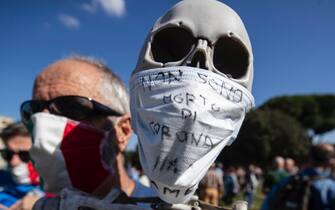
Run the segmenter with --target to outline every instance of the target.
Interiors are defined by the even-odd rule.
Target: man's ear
[[[115,126],[116,136],[116,143],[120,152],[123,152],[126,148],[128,144],[130,138],[132,134],[131,124],[130,117],[130,113],[128,113],[120,117]]]

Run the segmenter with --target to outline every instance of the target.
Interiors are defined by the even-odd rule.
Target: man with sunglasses
[[[10,207],[12,209],[31,209],[36,200],[43,195],[42,191],[38,188],[39,178],[30,160],[29,154],[29,150],[32,144],[31,142],[31,138],[28,131],[22,123],[17,122],[9,125],[1,131],[1,135],[5,148],[1,150],[1,156],[7,163],[8,169],[9,169],[7,174],[6,171],[1,171],[1,185],[2,189],[0,191],[0,209],[5,209]]]
[[[34,209],[71,209],[86,208],[101,209],[109,208],[113,201],[122,199],[122,203],[127,203],[128,196],[135,197],[147,196],[152,194],[151,189],[146,188],[133,180],[127,175],[124,165],[122,154],[127,145],[132,133],[130,124],[129,101],[126,88],[122,82],[107,66],[91,58],[71,57],[57,62],[49,66],[37,76],[33,89],[33,99],[22,103],[21,108],[21,114],[22,120],[31,131],[33,138],[33,145],[30,152],[36,167],[44,182],[43,189],[58,196],[51,198],[44,198],[37,202]],[[113,209],[118,209],[118,204],[114,204]],[[120,207],[120,209],[127,209],[127,207]]]

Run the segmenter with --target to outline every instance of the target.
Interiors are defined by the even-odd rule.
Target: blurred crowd
[[[214,205],[224,205],[228,206],[238,199],[247,201],[249,209],[253,209],[254,200],[257,194],[265,198],[262,206],[262,210],[280,209],[287,209],[277,203],[285,203],[285,200],[291,199],[294,202],[299,202],[299,196],[291,194],[297,181],[292,184],[290,180],[294,179],[297,180],[299,176],[305,177],[310,177],[311,182],[309,187],[316,191],[310,193],[309,198],[315,200],[306,205],[315,205],[319,208],[328,203],[327,199],[331,199],[335,192],[335,163],[334,146],[326,144],[311,146],[309,159],[299,165],[296,164],[294,159],[288,157],[276,156],[271,167],[262,169],[261,167],[251,164],[246,167],[240,166],[230,166],[226,167],[220,162],[213,163],[205,176],[201,181],[196,194],[201,200]],[[1,155],[2,159],[5,163],[0,171],[0,209],[31,209],[34,204],[39,198],[53,195],[49,193],[45,193],[40,186],[40,180],[37,172],[34,168],[29,153],[32,143],[29,133],[25,126],[20,122],[13,122],[8,120],[3,126],[1,133],[2,144]],[[141,167],[136,167],[128,162],[127,173],[134,180],[144,186],[150,188],[151,184],[149,179],[145,174]],[[319,209],[333,209],[332,206],[325,206]],[[300,197],[304,196],[305,191],[300,189]],[[290,190],[285,187],[290,183]],[[302,188],[304,187],[301,183],[298,187]],[[298,189],[294,193],[299,194]],[[304,209],[300,207],[296,209]],[[306,209],[314,209],[310,207]]]
[[[242,166],[232,166],[224,167],[222,162],[213,163],[205,176],[201,181],[197,190],[197,194],[201,200],[216,205],[221,205],[223,204],[229,206],[237,199],[241,199],[247,201],[250,208],[252,207],[257,190],[265,194],[270,191],[271,188],[281,180],[286,177],[297,174],[299,167],[297,166],[292,158],[284,158],[280,156],[275,157],[272,169],[265,172],[261,167],[251,164],[246,167]],[[148,178],[140,167],[135,167],[130,164],[128,167],[128,171],[131,177],[146,186],[150,186],[150,182]]]
[[[13,123],[9,121],[7,122],[2,130],[0,136],[2,141],[3,147],[1,150],[1,158],[4,162],[2,169],[0,171],[0,209],[7,209],[9,206],[12,209],[31,209],[36,200],[45,195],[45,194],[39,185],[40,180],[37,171],[36,171],[30,158],[29,151],[32,145],[31,137],[27,129],[22,123],[18,122]]]
[[[4,162],[0,171],[0,210],[134,210],[153,209],[157,210],[184,209],[224,209],[220,206],[231,206],[237,200],[246,200],[251,210],[254,206],[256,197],[261,193],[264,199],[261,210],[335,210],[335,163],[334,146],[327,144],[314,145],[310,148],[309,159],[297,166],[293,158],[276,156],[270,169],[252,164],[245,166],[224,165],[220,162],[213,164],[223,148],[235,141],[247,112],[256,105],[251,91],[253,82],[253,55],[249,36],[241,19],[231,8],[219,1],[179,1],[155,23],[144,42],[138,61],[129,81],[129,90],[123,82],[107,65],[95,58],[76,55],[64,58],[48,65],[35,77],[31,98],[21,103],[20,110],[21,117],[20,122],[3,121],[0,135],[2,144],[1,155]],[[143,168],[127,164],[126,149],[133,132],[137,135],[139,144],[136,158]]]
[[[248,209],[255,209],[254,204],[256,194],[259,200],[264,204],[256,209],[269,210],[275,209],[279,210],[292,209],[308,209],[312,210],[321,209],[334,209],[335,207],[330,203],[334,200],[335,190],[335,159],[334,146],[327,144],[320,144],[311,147],[309,157],[306,161],[298,165],[296,164],[295,160],[289,157],[276,156],[273,160],[273,164],[267,168],[262,168],[253,164],[248,165],[247,167],[239,166],[232,166],[224,167],[223,163],[217,162],[212,165],[200,183],[197,193],[200,199],[209,203],[216,205],[224,205],[228,206],[238,199],[248,201]],[[305,197],[305,208],[301,200],[307,191],[309,192],[307,199]],[[299,184],[299,177],[304,181]],[[297,206],[284,206],[289,204]]]

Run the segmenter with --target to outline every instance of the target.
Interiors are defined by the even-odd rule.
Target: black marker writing
[[[150,124],[150,127],[154,135],[159,135],[157,134],[161,133],[161,139],[164,139],[164,136],[171,137],[170,132],[170,127],[163,125],[160,124],[156,122],[156,123],[152,121],[152,122],[148,123]]]
[[[180,171],[178,167],[178,158],[165,158],[161,159],[161,158],[159,155],[156,159],[153,169],[154,170],[159,169],[159,171],[165,171],[169,172],[171,171],[175,174],[176,174]]]
[[[196,118],[197,111],[191,111],[194,110],[199,109],[205,107],[207,111],[212,112],[220,112],[225,107],[221,107],[215,103],[210,103],[210,100],[208,99],[204,96],[200,94],[199,95],[195,95],[187,92],[182,92],[184,93],[178,93],[174,95],[171,95],[173,94],[163,96],[163,104],[169,104],[173,103],[179,105],[183,105],[189,107],[189,109],[185,108],[182,108],[181,115],[182,119],[191,119],[195,122]]]
[[[163,189],[163,194],[167,194],[167,193],[171,194],[175,194],[176,197],[178,197],[181,191],[182,193],[182,190],[178,189],[173,189],[166,187],[162,187]],[[197,185],[194,185],[190,187],[185,190],[183,194],[185,196],[194,192],[196,188],[194,187]],[[150,179],[150,183],[157,189],[160,190],[160,189],[158,185],[155,181],[151,180]]]
[[[180,190],[178,189],[171,189],[167,187],[164,187],[163,192],[165,194],[170,193],[168,194],[172,194],[175,193],[176,195],[174,196],[178,197],[180,192]]]
[[[162,71],[160,72],[147,75],[141,77],[141,84],[143,88],[144,92],[145,91],[147,87],[149,91],[151,91],[153,87],[162,83],[167,83],[169,84],[173,82],[180,82],[183,74],[184,73],[180,70],[177,71],[179,72],[171,71]]]
[[[176,140],[181,143],[192,145],[198,147],[209,148],[213,148],[215,145],[212,137],[206,134],[199,132],[201,133],[196,133],[188,131],[183,130],[175,131],[177,132],[171,131],[170,127],[166,125],[162,125],[157,122],[155,122],[151,121],[149,124],[151,128],[154,135],[159,135],[161,136],[161,140],[167,139],[168,140],[172,140],[172,141]]]
[[[197,185],[194,185],[189,188],[187,189],[186,190],[184,194],[185,196],[191,193],[196,189],[193,188]]]
[[[208,75],[198,73],[199,82],[204,84],[208,84],[211,88],[213,90],[220,95],[224,96],[226,99],[235,103],[238,103],[242,101],[243,97],[243,92],[239,89],[229,84],[224,81],[219,79],[209,78]]]
[[[183,119],[190,119],[194,121],[196,121],[197,116],[197,112],[196,111],[192,111],[188,109],[184,108],[182,108],[181,113],[182,120]]]

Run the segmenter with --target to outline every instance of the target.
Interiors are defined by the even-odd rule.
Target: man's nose
[[[14,167],[22,163],[22,161],[19,156],[18,154],[13,154],[13,155],[9,163],[11,167]]]
[[[199,39],[197,45],[192,54],[187,60],[187,61],[186,65],[189,66],[197,68],[206,69],[208,70],[209,68],[208,60],[207,59],[207,55],[208,45],[207,40],[201,39]]]
[[[50,113],[50,111],[46,108],[45,108],[40,112],[46,113]]]

